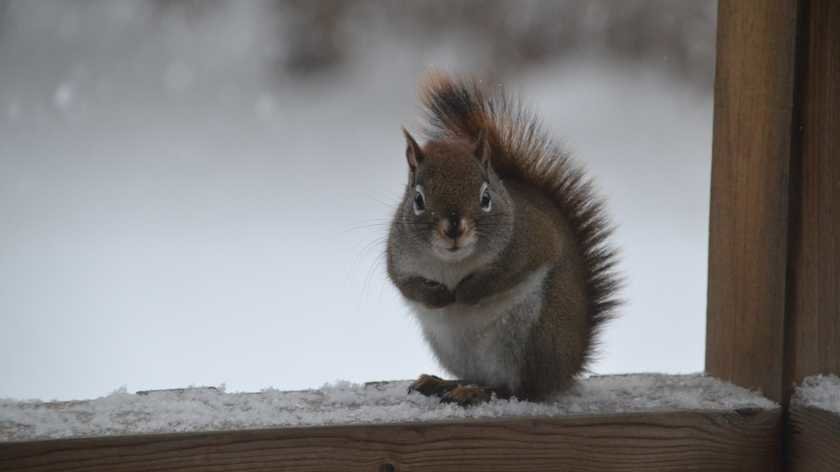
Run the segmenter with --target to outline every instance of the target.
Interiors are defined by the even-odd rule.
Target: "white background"
[[[79,398],[101,396],[121,386],[134,390],[226,383],[228,390],[301,389],[340,379],[355,381],[411,378],[422,372],[440,373],[406,308],[385,278],[381,255],[387,223],[405,180],[401,124],[417,130],[416,83],[428,66],[464,70],[464,45],[454,39],[418,46],[397,37],[371,42],[360,60],[325,79],[309,81],[275,76],[260,54],[269,37],[257,3],[231,2],[219,12],[185,24],[151,19],[141,3],[86,4],[21,2],[8,12],[13,18],[0,39],[0,397]],[[702,370],[705,323],[705,291],[712,103],[710,92],[674,79],[654,64],[618,61],[595,55],[579,55],[506,77],[507,86],[524,97],[589,170],[608,199],[627,283],[622,317],[607,328],[599,361],[592,368],[599,373],[637,371],[690,372]]]

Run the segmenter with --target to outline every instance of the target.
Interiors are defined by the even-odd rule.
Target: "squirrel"
[[[386,250],[388,275],[415,313],[425,338],[441,365],[459,380],[447,380],[423,374],[408,389],[466,406],[498,397],[542,401],[570,386],[591,360],[600,328],[614,315],[620,281],[616,271],[617,252],[607,241],[613,230],[606,219],[603,200],[596,196],[591,182],[563,150],[553,144],[534,115],[501,88],[487,93],[479,81],[432,73],[421,87],[421,99],[427,114],[426,142],[422,147],[404,127],[409,182],[391,223]]]

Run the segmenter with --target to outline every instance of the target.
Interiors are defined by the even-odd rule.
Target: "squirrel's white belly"
[[[416,303],[410,304],[421,324],[425,337],[442,366],[460,379],[488,386],[505,386],[515,391],[521,382],[519,376],[524,350],[533,324],[538,320],[542,307],[543,285],[549,269],[545,266],[533,272],[519,284],[504,292],[487,298],[475,305],[454,304],[440,309],[431,309]]]

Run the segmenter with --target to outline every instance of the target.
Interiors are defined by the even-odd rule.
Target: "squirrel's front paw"
[[[454,293],[442,284],[431,280],[420,277],[411,277],[400,280],[397,284],[403,295],[408,299],[419,303],[429,308],[442,308],[451,304],[455,301]]]
[[[455,301],[460,304],[471,305],[477,304],[484,294],[484,289],[480,284],[480,280],[471,274],[460,282],[455,289]]]
[[[430,280],[424,279],[422,283],[424,284],[424,296],[422,302],[430,308],[442,308],[455,302],[455,294],[444,285]]]

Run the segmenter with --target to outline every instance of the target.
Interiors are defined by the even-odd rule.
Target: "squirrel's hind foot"
[[[446,403],[454,403],[463,407],[471,406],[490,401],[495,393],[493,389],[489,388],[472,385],[459,385],[441,396],[441,402]]]
[[[409,386],[408,393],[417,392],[427,396],[439,396],[442,403],[454,403],[462,407],[471,406],[490,401],[494,395],[500,398],[507,398],[510,396],[506,391],[502,391],[493,388],[461,383],[455,380],[446,380],[434,375],[422,374]]]
[[[408,393],[417,392],[427,396],[441,396],[460,385],[457,381],[446,380],[434,375],[422,374],[408,387]]]

